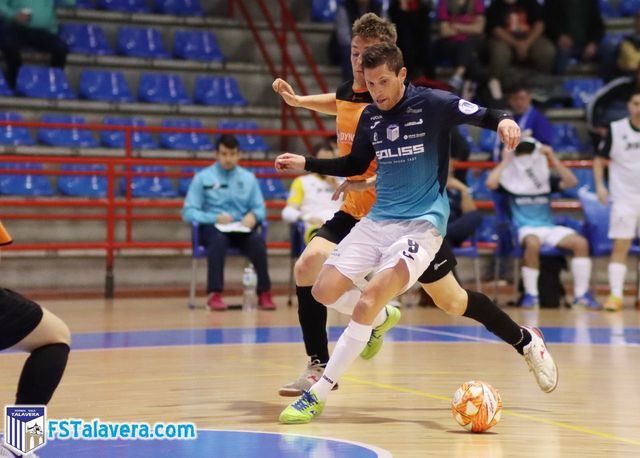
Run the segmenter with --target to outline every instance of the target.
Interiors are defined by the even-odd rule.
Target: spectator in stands
[[[298,221],[303,221],[305,225],[305,235],[315,228],[318,228],[338,211],[342,204],[342,199],[332,201],[332,197],[341,182],[335,177],[311,173],[295,178],[292,183],[286,207],[282,210],[282,219],[289,223],[294,223]],[[337,153],[328,142],[315,144],[311,156],[322,159],[329,159],[337,157]]]
[[[519,62],[531,62],[536,69],[549,74],[553,67],[555,48],[549,39],[544,36],[543,10],[537,0],[493,0],[486,12],[486,31],[489,38],[488,44],[490,57],[489,82],[488,86],[492,97],[498,100],[502,99],[502,89],[509,67],[514,59]]]
[[[625,73],[634,72],[640,67],[640,11],[636,13],[634,20],[634,33],[626,36],[621,43],[619,48],[616,62],[619,70]]]
[[[430,2],[423,0],[391,0],[389,6],[389,18],[396,26],[398,36],[397,45],[401,49],[408,74],[407,79],[412,80],[422,76],[433,78],[435,74],[434,64],[431,52],[430,10]]]
[[[75,6],[75,0],[47,1],[25,0],[0,0],[0,47],[6,62],[6,69],[5,76],[7,83],[11,88],[15,90],[19,69],[22,64],[21,49],[30,48],[50,54],[50,63],[52,67],[64,68],[68,51],[68,46],[57,34],[58,27],[55,9],[57,3],[66,6]]]
[[[506,194],[513,219],[518,231],[518,241],[524,248],[522,275],[525,291],[520,306],[527,308],[539,307],[538,281],[539,273],[539,255],[541,246],[546,245],[571,251],[574,256],[571,262],[571,269],[574,281],[574,305],[584,306],[593,309],[599,309],[600,305],[589,292],[592,262],[589,256],[589,246],[587,240],[570,228],[554,224],[551,209],[551,193],[576,186],[577,179],[570,169],[560,162],[550,146],[541,144],[532,137],[523,139],[514,152],[506,151],[500,164],[492,170],[487,179],[486,184],[489,189],[498,190]],[[552,174],[549,163],[558,175]]]
[[[536,109],[532,104],[532,99],[529,88],[525,84],[519,83],[515,83],[507,88],[506,93],[506,97],[509,108],[513,111],[514,118],[519,125],[524,135],[533,137],[540,142],[546,145],[552,145],[553,131],[552,125],[545,115]]]
[[[450,167],[449,174],[446,187],[450,205],[450,214],[447,226],[447,233],[446,238],[452,247],[459,247],[462,243],[470,238],[482,222],[483,217],[480,211],[478,211],[469,188],[461,181],[456,178],[453,173],[453,167]]]
[[[545,30],[547,35],[556,45],[556,65],[555,69],[558,74],[564,74],[572,58],[576,58],[582,61],[592,61],[596,59],[599,44],[603,37],[605,31],[598,0],[554,0],[544,2],[545,22]]]
[[[337,8],[335,24],[336,26],[335,34],[331,42],[332,53],[337,55],[342,71],[342,79],[346,81],[353,78],[351,64],[351,33],[352,25],[359,17],[368,12],[372,12],[379,16],[383,17],[383,6],[382,2],[375,0],[345,0]]]
[[[610,197],[612,202],[608,237],[614,240],[608,271],[609,276],[610,296],[604,305],[605,310],[618,311],[622,308],[624,284],[627,267],[627,256],[633,239],[638,236],[640,217],[640,163],[638,159],[640,154],[640,89],[636,89],[628,97],[628,116],[611,123],[606,139],[599,146],[593,165],[594,178],[598,197],[603,204],[608,203]],[[604,166],[607,159],[609,166],[609,190],[604,186]]]
[[[469,99],[471,80],[475,79],[472,72],[477,63],[477,55],[483,39],[483,32],[485,27],[484,6],[483,0],[439,0],[437,8],[437,18],[440,23],[440,38],[436,46],[439,58],[450,60],[454,67],[454,73],[448,82],[455,92]]]
[[[182,210],[182,218],[187,223],[199,223],[200,239],[206,247],[208,260],[207,305],[211,310],[221,311],[227,309],[227,305],[222,298],[225,256],[227,247],[238,247],[254,266],[257,274],[257,291],[259,299],[259,307],[264,310],[276,309],[271,297],[271,285],[268,271],[267,252],[264,240],[259,231],[259,224],[266,216],[265,203],[256,177],[248,170],[237,165],[240,158],[240,153],[237,139],[231,135],[221,135],[216,144],[216,163],[196,174],[191,183]]]

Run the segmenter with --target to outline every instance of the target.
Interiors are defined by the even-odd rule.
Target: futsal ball
[[[476,433],[484,432],[497,424],[500,420],[502,412],[502,400],[497,390],[487,383],[480,381],[470,381],[462,384],[455,393],[452,400],[452,412],[453,416],[458,423],[466,429]]]

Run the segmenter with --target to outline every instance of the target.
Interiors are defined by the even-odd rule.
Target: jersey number
[[[414,253],[413,254],[417,253],[419,248],[419,244],[410,239],[408,239],[408,249],[404,250],[402,254],[406,257],[411,259],[414,260],[414,258],[410,253]],[[407,251],[409,252],[408,254]]]

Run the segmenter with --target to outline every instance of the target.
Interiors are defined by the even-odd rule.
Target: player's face
[[[521,115],[525,113],[531,104],[531,98],[530,94],[526,91],[523,90],[510,95],[509,94],[507,101],[510,107],[516,115]]]
[[[379,109],[385,111],[391,109],[400,101],[404,93],[404,83],[406,76],[406,68],[403,66],[398,75],[390,69],[386,63],[375,68],[365,70],[365,77],[366,85],[375,103]]]
[[[362,64],[362,55],[367,48],[376,44],[381,43],[381,40],[375,39],[366,39],[356,35],[351,42],[351,59],[352,71],[354,78],[355,87],[364,89],[366,87],[364,78],[364,74]]]
[[[234,168],[238,163],[240,159],[240,153],[238,148],[229,148],[221,144],[217,153],[217,159],[221,167],[225,170],[230,170]]]
[[[640,120],[640,94],[637,94],[632,97],[628,103],[628,107],[629,113],[631,118],[635,120]]]

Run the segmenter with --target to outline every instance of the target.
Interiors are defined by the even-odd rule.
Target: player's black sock
[[[309,355],[311,360],[319,360],[321,364],[325,364],[329,361],[328,340],[326,328],[327,320],[327,308],[322,304],[315,300],[311,293],[312,286],[301,287],[296,285],[296,292],[298,300],[298,314],[307,354]]]
[[[53,344],[45,345],[34,350],[26,361],[21,374],[19,382],[16,400],[16,404],[21,405],[26,405],[30,404],[39,405],[45,405],[49,402],[61,379],[66,366],[70,349],[68,345],[64,343]]]
[[[466,290],[468,294],[468,303],[464,315],[481,323],[491,332],[507,343],[513,346],[520,354],[523,354],[523,349],[531,340],[531,336],[528,330],[521,327],[515,322],[510,317],[485,295],[474,291]]]

